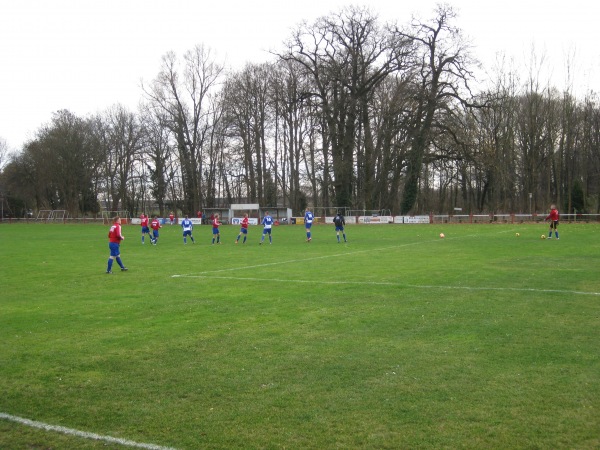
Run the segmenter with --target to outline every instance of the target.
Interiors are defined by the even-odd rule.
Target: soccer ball
[[[445,237],[444,233],[440,233],[439,237],[440,235],[440,238],[444,239],[443,238]]]
[[[517,236],[515,237],[519,237],[520,235],[521,234],[517,232],[515,235]]]
[[[542,239],[546,239],[546,235],[544,234],[545,235],[541,235],[541,239],[544,240]]]

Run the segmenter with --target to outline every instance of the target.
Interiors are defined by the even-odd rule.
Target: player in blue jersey
[[[304,219],[306,232],[306,238],[307,236],[306,242],[311,242],[312,238],[311,235],[311,231],[312,223],[314,218],[313,214],[308,207],[307,209],[306,207]]]
[[[260,245],[262,245],[264,241],[266,233],[267,234],[269,235],[269,243],[272,244],[272,233],[271,235],[272,227],[274,222],[272,217],[270,216],[268,211],[266,211],[262,221],[263,229]]]
[[[345,223],[345,219],[342,213],[338,212],[336,216],[334,217],[333,221],[335,226],[337,238],[337,242],[340,243],[340,232],[341,232],[343,236],[344,242],[347,242],[346,235],[344,229]]]
[[[186,215],[184,219],[181,223],[181,224],[183,231],[183,240],[184,244],[187,244],[187,238],[189,235],[189,237],[194,245],[195,243],[193,236],[192,237],[193,224],[192,222],[187,215]]]

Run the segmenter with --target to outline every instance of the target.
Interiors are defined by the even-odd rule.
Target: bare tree
[[[11,154],[10,150],[9,150],[7,141],[3,138],[0,137],[0,172],[8,162]]]
[[[268,130],[271,125],[271,112],[269,83],[272,78],[272,68],[268,65],[253,65],[249,64],[240,72],[231,75],[226,83],[224,99],[228,129],[228,134],[232,139],[232,145],[237,149],[244,169],[243,176],[247,192],[247,197],[251,202],[259,201],[264,203],[264,184],[267,168],[267,148]]]
[[[600,212],[600,103],[597,94],[589,93],[583,103],[581,116],[583,124],[584,134],[582,143],[585,154],[584,159],[584,170],[582,183],[586,204],[590,212]]]
[[[161,110],[167,119],[165,124],[173,134],[180,159],[185,209],[189,211],[200,209],[204,198],[203,174],[204,154],[208,136],[213,125],[210,120],[213,116],[211,94],[218,86],[223,69],[222,65],[216,63],[209,49],[199,45],[184,54],[182,67],[179,67],[176,55],[171,51],[163,57],[161,71],[148,88],[144,87],[144,92],[152,107]]]
[[[466,103],[464,94],[471,94],[467,82],[473,78],[470,68],[473,63],[469,53],[469,48],[462,38],[460,30],[450,24],[456,16],[452,8],[446,5],[436,7],[436,16],[431,24],[415,20],[408,31],[397,30],[399,35],[412,41],[417,49],[414,55],[414,64],[416,76],[414,83],[414,93],[415,103],[411,112],[412,120],[409,127],[411,143],[408,159],[407,174],[404,186],[401,214],[405,214],[411,211],[417,199],[420,176],[424,157],[433,138],[433,131],[440,114],[452,113],[453,102]]]
[[[165,115],[164,111],[150,108],[147,104],[143,106],[141,114],[145,138],[143,151],[140,156],[142,183],[142,212],[151,213],[152,204],[148,201],[153,200],[158,204],[159,213],[162,217],[166,212],[165,200],[168,196],[168,187],[173,184],[175,174],[179,172],[179,161],[176,157],[176,152],[174,148],[170,130],[165,124],[169,119]],[[145,191],[148,184],[148,192]]]
[[[379,27],[376,16],[366,9],[350,7],[337,14],[319,19],[314,25],[303,24],[292,36],[286,53],[280,56],[284,60],[297,62],[311,78],[313,89],[309,94],[319,102],[320,111],[323,118],[322,143],[325,153],[331,155],[334,188],[337,205],[352,205],[355,173],[355,153],[357,146],[358,124],[362,114],[369,116],[366,107],[375,88],[391,73],[398,70],[398,63],[404,59],[398,55],[398,51],[404,52],[405,48],[399,41],[406,41],[400,34],[390,34],[389,30]]]
[[[271,87],[271,91],[275,112],[275,145],[281,144],[281,150],[271,166],[277,178],[276,182],[280,187],[283,194],[284,202],[288,199],[290,205],[294,211],[303,211],[306,206],[306,195],[302,192],[301,171],[301,164],[303,160],[304,149],[310,133],[314,134],[318,131],[311,128],[310,117],[315,117],[315,108],[307,94],[310,90],[310,80],[304,75],[300,65],[293,61],[282,61],[276,67]],[[322,176],[328,178],[328,170],[325,165]],[[329,158],[325,157],[323,161],[327,162]]]
[[[140,123],[138,116],[121,105],[116,105],[107,110],[103,117],[99,119],[102,123],[101,134],[105,152],[105,171],[108,193],[111,203],[109,207],[113,210],[125,209],[130,211],[134,210],[134,200],[128,188],[134,176],[134,164],[138,159],[143,146],[143,129]]]

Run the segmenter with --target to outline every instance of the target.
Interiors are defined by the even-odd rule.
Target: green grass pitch
[[[122,258],[129,271],[106,275],[108,225],[0,224],[0,394],[0,449],[121,448],[131,441],[150,448],[211,449],[437,448],[468,449],[511,448],[600,449],[600,224],[560,224],[561,240],[541,240],[547,225],[348,225],[348,244],[337,243],[333,226],[314,226],[312,243],[306,244],[303,226],[280,226],[273,229],[273,244],[258,245],[262,228],[251,225],[247,244],[234,244],[239,227],[221,226],[222,245],[213,245],[210,226],[196,226],[194,244],[183,245],[180,226],[163,226],[159,245],[141,244],[139,226],[125,225]],[[99,438],[30,426],[12,418],[25,418],[44,424],[93,434]]]

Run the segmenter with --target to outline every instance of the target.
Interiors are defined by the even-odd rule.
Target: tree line
[[[383,22],[367,8],[349,7],[315,21],[298,25],[271,63],[250,63],[238,71],[229,71],[201,44],[179,57],[171,51],[163,56],[159,72],[149,84],[142,86],[142,100],[136,112],[119,105],[89,117],[79,117],[67,110],[58,111],[18,153],[12,156],[0,172],[0,188],[15,215],[24,209],[64,209],[74,216],[99,213],[100,209],[163,213],[176,209],[184,213],[245,202],[288,207],[298,214],[307,206],[391,211],[396,214],[445,213],[458,207],[467,212],[541,212],[554,202],[565,212],[600,212],[600,111],[597,94],[591,92],[581,99],[541,83],[533,76],[523,82],[511,72],[500,70],[492,86],[476,92],[473,73],[478,64],[454,22],[456,18],[451,6],[441,5],[429,21],[414,20],[403,26]]]

